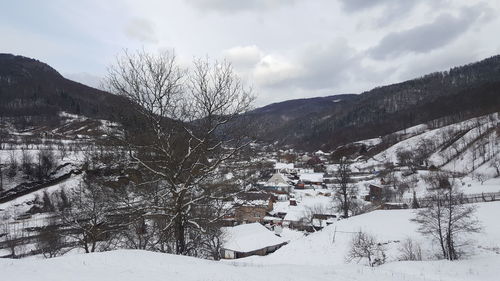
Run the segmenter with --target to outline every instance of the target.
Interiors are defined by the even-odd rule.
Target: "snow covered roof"
[[[285,187],[289,186],[289,185],[285,176],[280,173],[276,173],[266,182],[266,186],[273,186],[278,187],[282,186]]]
[[[274,167],[276,170],[289,169],[294,169],[294,164],[292,163],[282,163],[276,162],[278,163],[275,163]]]
[[[323,182],[323,173],[306,173],[300,175],[300,180],[308,182]]]
[[[252,223],[250,224],[245,224],[232,227],[227,227],[223,228],[225,235],[225,240],[223,246],[224,249],[240,252],[249,252],[265,248],[267,247],[279,245],[287,242],[286,240],[275,235],[275,234],[259,223]]]
[[[235,199],[234,203],[238,205],[251,206],[267,206],[272,197],[272,195],[268,193],[254,192],[245,192],[237,195]]]
[[[303,218],[305,217],[304,209],[300,208],[301,209],[292,209],[288,211],[283,220],[286,221],[299,221]]]

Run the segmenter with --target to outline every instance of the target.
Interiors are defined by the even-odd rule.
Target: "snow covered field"
[[[18,260],[0,259],[0,269],[2,280],[69,280],[188,280],[369,280],[416,280],[497,280],[500,275],[500,227],[498,223],[498,214],[500,210],[500,202],[478,204],[477,215],[483,226],[483,232],[471,237],[473,254],[466,259],[452,262],[432,259],[434,250],[429,240],[415,232],[416,226],[408,220],[413,216],[413,210],[377,211],[343,220],[308,236],[296,239],[269,256],[217,262],[187,257],[141,251],[127,250],[81,255],[71,255],[45,260],[34,258]],[[346,263],[344,258],[352,233],[361,229],[375,235],[380,242],[387,242],[388,263],[372,269],[364,264]],[[425,261],[398,261],[398,253],[399,241],[411,236],[423,246]]]

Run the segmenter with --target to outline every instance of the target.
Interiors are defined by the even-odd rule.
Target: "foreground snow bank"
[[[21,280],[54,281],[61,280],[84,281],[103,281],[118,280],[122,281],[141,280],[153,281],[158,280],[178,280],[193,281],[202,280],[206,281],[215,280],[271,280],[275,281],[284,280],[351,280],[368,281],[381,280],[388,281],[405,280],[409,281],[432,280],[496,280],[500,273],[500,255],[482,259],[453,262],[442,261],[422,262],[401,262],[389,264],[378,268],[371,268],[359,265],[351,264],[340,266],[269,265],[257,265],[216,262],[187,257],[133,250],[121,250],[109,252],[68,256],[45,260],[35,259],[14,260],[0,259],[0,269],[2,280],[16,281]]]
[[[469,259],[451,262],[433,260],[409,262],[397,262],[398,242],[407,237],[411,237],[421,243],[425,249],[432,250],[428,239],[417,234],[415,225],[408,220],[413,216],[413,210],[377,211],[338,222],[318,232],[305,237],[298,237],[271,255],[263,257],[251,257],[238,260],[217,262],[187,257],[133,250],[124,250],[101,253],[66,256],[45,260],[35,258],[19,260],[0,259],[0,272],[1,280],[30,280],[45,281],[70,280],[81,281],[85,280],[100,281],[118,280],[122,281],[141,280],[184,280],[188,281],[237,280],[274,280],[336,280],[383,281],[460,280],[497,281],[500,274],[500,226],[497,221],[500,210],[500,202],[478,204],[477,218],[482,221],[484,231],[470,238],[475,241],[474,253]],[[344,259],[352,233],[360,229],[372,233],[381,241],[388,242],[390,261],[376,269],[359,264],[346,264]]]

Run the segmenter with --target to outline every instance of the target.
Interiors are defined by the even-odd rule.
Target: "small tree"
[[[28,176],[28,177],[32,177],[34,175],[33,166],[33,158],[31,154],[25,149],[22,149],[21,158],[21,168],[24,174]]]
[[[38,158],[37,176],[39,180],[41,180],[47,178],[52,170],[55,166],[56,161],[55,158],[53,151],[50,149],[43,149],[39,151],[37,156]]]
[[[399,259],[405,261],[418,261],[422,260],[422,250],[420,245],[410,238],[406,238],[402,243],[399,248],[400,255]]]
[[[61,186],[61,190],[57,193],[55,193],[56,197],[57,207],[59,211],[63,211],[66,209],[71,207],[71,203],[65,190],[65,185]]]
[[[8,169],[7,174],[9,178],[14,178],[12,177],[16,176],[19,166],[19,164],[14,151],[13,149],[11,152],[10,150],[9,156]]]
[[[356,188],[351,182],[351,174],[350,165],[348,162],[347,158],[343,157],[340,161],[338,165],[338,169],[335,175],[338,182],[338,191],[336,194],[336,200],[340,203],[339,208],[343,213],[343,217],[346,218],[349,216],[349,211],[354,207],[352,203],[352,199],[356,194]]]
[[[466,244],[464,239],[468,234],[479,232],[481,229],[480,223],[475,217],[475,213],[476,209],[474,205],[465,204],[461,204],[458,199],[460,198],[461,194],[451,189],[447,191],[440,191],[429,197],[431,203],[428,207],[418,211],[412,221],[419,225],[418,231],[424,235],[432,237],[439,245],[441,249],[442,257],[449,260],[455,260],[459,258],[462,253],[460,248]]]
[[[327,206],[320,204],[315,204],[317,205],[310,206],[306,206],[306,207],[303,213],[303,217],[301,218],[301,222],[310,227],[314,231],[316,230],[315,227],[323,227],[322,222],[321,220],[318,220],[319,224],[315,224],[316,219],[315,215],[322,215],[330,213],[330,212],[327,207]]]
[[[420,205],[417,198],[416,193],[417,192],[413,191],[412,203],[412,207],[413,209],[417,209],[420,208]]]
[[[59,228],[57,224],[57,220],[53,217],[49,217],[46,225],[41,228],[38,236],[38,240],[36,244],[37,249],[40,250],[45,258],[50,258],[62,255],[62,249],[64,245],[64,238],[59,232]]]
[[[3,174],[2,163],[2,159],[0,156],[0,192],[4,191],[3,190]]]
[[[357,258],[358,262],[365,258],[368,260],[368,264],[372,267],[380,265],[385,263],[386,259],[385,247],[381,243],[377,242],[374,236],[362,231],[356,233],[351,241],[349,251],[346,257],[346,261],[350,262]]]
[[[5,243],[6,248],[10,250],[12,258],[18,258],[22,255],[25,250],[25,237],[24,226],[20,226],[19,224],[10,225],[6,223],[2,226],[3,230],[2,233],[5,233],[5,240],[4,245]]]
[[[71,203],[71,207],[65,208],[60,213],[63,224],[71,229],[67,231],[69,238],[77,241],[80,247],[84,249],[86,253],[94,252],[98,250],[99,242],[107,240],[109,234],[114,231],[109,225],[109,215],[113,212],[115,200],[112,199],[111,192],[93,177],[86,175],[80,184],[71,191],[68,195],[69,200]]]

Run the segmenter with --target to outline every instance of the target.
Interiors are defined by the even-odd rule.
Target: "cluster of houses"
[[[226,218],[225,232],[227,233],[226,242],[223,247],[222,257],[229,259],[246,257],[252,255],[265,255],[273,252],[288,242],[280,236],[281,230],[288,228],[296,230],[310,232],[318,230],[334,222],[337,218],[334,210],[322,208],[310,208],[310,201],[316,201],[331,202],[337,181],[333,175],[335,164],[329,164],[328,158],[329,154],[319,151],[312,154],[292,155],[295,160],[277,158],[283,161],[274,161],[272,168],[268,168],[264,174],[266,178],[261,178],[254,186],[237,195],[232,203],[233,213]],[[395,188],[391,185],[386,183],[382,177],[373,171],[358,170],[354,176],[353,183],[360,181],[367,181],[366,188],[360,192],[361,199],[383,209],[396,209],[407,208],[406,204],[400,203],[387,203],[394,202],[387,199],[390,190]],[[374,180],[380,176],[380,184]],[[309,197],[307,202],[303,201],[304,197]]]
[[[315,189],[324,189],[328,183],[328,176],[321,172],[316,172],[311,168],[298,168],[292,163],[275,162],[271,176],[266,180],[258,183],[252,188],[237,195],[233,203],[234,215],[226,217],[226,241],[223,246],[222,257],[228,259],[245,257],[251,255],[265,255],[274,251],[288,242],[276,233],[284,227],[305,231],[315,231],[325,226],[336,217],[330,213],[312,213],[306,223],[304,219],[303,209],[297,208],[297,201],[294,194],[296,190]],[[286,205],[290,207],[289,211],[278,210],[274,209],[276,204]]]

